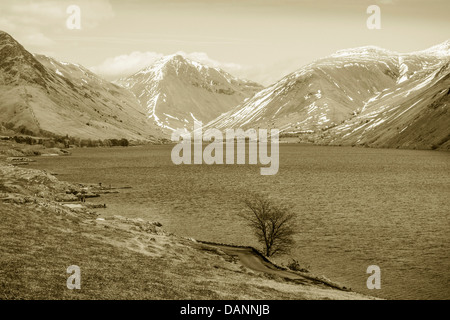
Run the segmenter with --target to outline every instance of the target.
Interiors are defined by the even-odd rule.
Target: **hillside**
[[[450,41],[422,51],[402,54],[371,46],[338,51],[332,55],[314,62],[285,77],[271,86],[257,93],[254,97],[210,122],[207,126],[221,129],[230,128],[277,128],[284,133],[297,135],[304,141],[326,144],[363,144],[387,147],[426,148],[447,146],[449,132],[448,99],[445,95],[449,88],[448,79],[448,63],[450,59]],[[387,120],[395,114],[399,116],[395,122]],[[399,136],[401,130],[407,127],[406,131]],[[407,109],[414,104],[415,108]],[[371,130],[365,130],[369,125]]]
[[[78,65],[57,61],[51,58],[38,55],[34,56],[26,50],[8,34],[0,31],[0,122],[11,124],[17,130],[37,135],[47,132],[54,134],[93,139],[124,138],[139,140],[155,140],[162,134],[155,124],[147,119],[144,111],[132,94],[120,87],[104,80]]]
[[[377,147],[426,149],[450,149],[450,68],[448,63],[432,73],[426,72],[425,80],[423,80],[425,75],[418,75],[390,89],[383,92],[375,99],[366,104],[361,113],[338,126],[323,133],[316,141],[329,144],[352,145],[361,145]]]
[[[154,119],[160,127],[165,129],[169,133],[173,130],[179,128],[192,129],[195,119],[206,123],[223,113],[230,110],[262,89],[261,85],[250,81],[238,79],[223,70],[210,67],[188,59],[180,55],[175,54],[164,57],[157,61],[152,65],[125,79],[120,79],[117,83],[133,92],[141,104],[145,108],[149,118]]]

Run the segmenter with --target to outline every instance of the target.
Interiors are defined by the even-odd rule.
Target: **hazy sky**
[[[400,52],[405,52],[421,50],[450,39],[450,0],[285,0],[126,0],[44,0],[40,1],[12,0],[0,0],[0,29],[9,33],[25,46],[30,52],[47,54],[64,61],[79,63],[110,79],[136,71],[163,55],[183,52],[189,57],[211,65],[221,67],[235,75],[268,84],[312,61],[341,49],[367,45],[374,45]],[[377,4],[381,9],[381,30],[369,30],[366,25],[367,15],[366,10],[370,4]],[[81,10],[81,30],[71,30],[66,27],[67,14],[66,10],[69,5],[78,5]]]

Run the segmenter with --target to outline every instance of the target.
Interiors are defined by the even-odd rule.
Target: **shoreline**
[[[52,219],[49,215],[56,214],[54,218],[68,216],[70,221],[76,221],[76,225],[81,226],[86,225],[87,229],[82,232],[89,238],[96,239],[96,233],[89,232],[88,227],[97,226],[107,229],[116,229],[118,233],[131,232],[134,237],[148,237],[147,232],[152,235],[148,240],[154,247],[151,255],[171,254],[163,252],[164,243],[169,243],[174,247],[182,248],[190,253],[181,260],[185,260],[189,255],[195,261],[200,257],[208,259],[210,263],[217,264],[226,263],[221,272],[231,269],[236,270],[242,281],[248,281],[252,283],[258,278],[271,287],[275,287],[283,292],[282,296],[295,299],[299,294],[307,298],[320,299],[324,298],[339,299],[379,299],[354,292],[345,291],[323,280],[289,271],[279,270],[294,275],[296,279],[286,280],[276,272],[271,275],[259,272],[250,266],[240,263],[232,252],[228,252],[218,247],[215,254],[207,253],[205,258],[203,252],[211,252],[211,245],[197,240],[186,240],[173,234],[168,234],[160,228],[160,224],[140,219],[134,219],[119,217],[98,218],[98,214],[87,208],[72,208],[64,206],[64,202],[58,202],[56,194],[69,187],[75,187],[69,183],[60,181],[50,174],[40,170],[17,167],[0,162],[0,169],[3,177],[0,201],[4,202],[3,207],[9,207],[17,212],[27,211],[31,208],[38,211],[43,210]],[[136,252],[146,257],[149,253],[140,239],[140,245],[130,247],[127,241],[119,241],[116,234],[111,234],[104,236],[103,241],[109,245],[113,242],[116,247]],[[36,195],[35,190],[44,188],[48,193]],[[240,297],[234,299],[245,299],[252,293],[248,292]],[[263,299],[277,299],[276,295],[270,294]],[[216,267],[208,268],[207,272],[214,273]],[[197,267],[204,269],[197,264],[193,263],[194,270]],[[231,281],[227,276],[221,281]],[[22,185],[23,178],[27,181],[26,185]],[[22,294],[32,299],[27,293],[22,292]],[[14,196],[5,197],[6,193]],[[22,223],[19,218],[16,223]],[[67,224],[64,228],[71,228]],[[274,263],[268,262],[274,267]],[[52,252],[57,248],[53,247]],[[18,182],[14,183],[15,178]],[[222,290],[227,291],[224,287]]]
[[[422,263],[420,249],[426,244],[421,240],[443,239],[446,226],[435,223],[445,218],[437,209],[446,207],[442,191],[434,195],[418,187],[414,182],[439,186],[449,179],[441,173],[448,154],[399,150],[395,151],[345,148],[311,148],[292,145],[286,147],[284,155],[290,157],[285,160],[297,165],[292,168],[293,177],[285,177],[286,170],[282,170],[275,180],[276,184],[268,189],[281,199],[289,199],[300,196],[304,193],[312,195],[318,190],[325,193],[328,197],[319,196],[313,201],[299,197],[297,209],[306,214],[301,221],[306,224],[297,238],[298,244],[291,253],[301,264],[320,275],[324,275],[357,291],[387,299],[439,299],[446,294],[446,289],[435,279],[446,276],[443,263],[446,254],[430,249],[430,258],[433,263]],[[170,146],[149,146],[148,148],[76,149],[70,157],[35,158],[38,162],[30,163],[29,167],[57,173],[60,179],[74,183],[81,181],[86,185],[102,182],[106,185],[120,186],[126,183],[134,186],[133,190],[122,190],[119,197],[113,194],[88,201],[95,203],[108,203],[108,209],[95,210],[104,215],[124,215],[131,218],[141,217],[150,221],[155,219],[163,223],[167,230],[178,235],[199,239],[226,243],[247,244],[259,248],[252,235],[233,218],[239,208],[226,202],[237,195],[226,183],[224,193],[217,188],[201,189],[212,179],[203,179],[194,185],[194,191],[179,193],[186,187],[185,178],[190,181],[192,174],[205,171],[213,172],[215,177],[238,185],[237,197],[250,182],[257,191],[269,187],[264,183],[260,189],[258,180],[253,178],[253,171],[240,167],[207,167],[191,166],[177,167],[166,163],[165,158],[170,156]],[[334,195],[321,187],[323,174],[320,169],[324,166],[339,164],[346,159],[365,170],[354,173],[351,165],[337,171],[339,177],[348,176],[352,179],[365,172],[371,176],[384,179],[391,194],[400,188],[410,195],[415,195],[422,200],[402,196],[403,203],[396,212],[403,212],[393,216],[382,207],[398,206],[387,196],[381,207],[374,208],[373,195],[378,195],[376,187],[370,188],[369,183],[356,183],[359,187],[368,188],[373,192],[359,192],[360,188],[350,192],[342,190]],[[381,267],[390,272],[383,275],[383,290],[366,290],[366,266],[380,261],[370,258],[382,255],[386,259]],[[421,228],[408,227],[409,232],[399,234],[389,220],[402,221],[406,227],[412,224],[401,219],[411,215],[417,226],[420,218],[419,207],[429,218]],[[296,169],[306,165],[315,170],[306,176],[305,182],[294,179],[303,175]],[[216,200],[200,199],[196,189],[217,195]],[[402,248],[401,243],[412,236],[412,232],[419,235],[420,240]],[[227,175],[245,171],[250,180],[238,178],[228,179]],[[313,187],[296,191],[288,186],[307,183]],[[348,206],[344,212],[340,199],[356,204],[356,208]],[[351,237],[345,232],[349,224],[358,228]],[[343,186],[351,186],[344,180],[333,179],[325,179]],[[385,239],[379,246],[372,248],[369,244],[378,238]],[[403,276],[416,280],[406,284],[396,280]],[[433,206],[426,210],[432,199],[443,204],[439,207]],[[364,227],[369,222],[375,232],[367,233]],[[280,264],[286,264],[282,255],[273,260]],[[135,163],[136,157],[149,157],[141,163]],[[413,278],[419,271],[424,273],[420,279]],[[331,221],[322,221],[326,211]],[[411,175],[419,169],[427,174]],[[356,191],[359,197],[346,198]],[[408,261],[408,268],[397,261]],[[329,155],[333,160],[320,160]],[[360,156],[371,161],[359,161]],[[354,243],[354,239],[361,239],[360,244]],[[395,178],[395,173],[406,179]],[[403,180],[413,184],[402,185]],[[409,165],[405,168],[403,163],[407,160]],[[387,217],[378,222],[377,217]],[[139,185],[132,185],[135,178]],[[318,223],[321,229],[314,231]],[[332,236],[336,233],[344,233],[340,236]],[[280,187],[287,191],[279,193]],[[423,159],[429,159],[428,166]],[[126,202],[119,199],[126,196]],[[388,183],[393,182],[394,190]],[[381,166],[387,170],[377,170]],[[302,207],[310,209],[303,212]],[[303,155],[307,156],[297,161]]]

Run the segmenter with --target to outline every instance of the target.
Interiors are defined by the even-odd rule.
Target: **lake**
[[[312,272],[348,286],[356,291],[389,299],[450,299],[450,152],[379,149],[280,144],[280,169],[274,176],[260,176],[260,165],[175,165],[171,162],[169,145],[118,148],[73,149],[73,156],[40,158],[29,167],[43,169],[58,174],[59,179],[71,182],[98,183],[115,187],[130,185],[133,189],[123,189],[120,194],[102,195],[101,199],[88,199],[93,202],[106,203],[108,208],[97,211],[103,216],[116,215],[138,217],[162,223],[165,229],[178,235],[218,242],[258,246],[252,233],[237,214],[244,209],[240,199],[251,192],[264,192],[278,200],[292,205],[297,217],[298,233],[295,237],[296,243],[291,253],[303,265],[309,265]],[[369,265],[378,265],[381,269],[381,290],[368,290],[365,283],[369,275],[366,271]],[[286,260],[282,256],[274,261]]]

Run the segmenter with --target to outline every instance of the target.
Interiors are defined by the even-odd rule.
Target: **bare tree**
[[[253,230],[258,239],[264,246],[264,254],[268,257],[278,253],[285,253],[289,251],[293,243],[293,236],[296,232],[295,217],[288,206],[276,203],[265,196],[258,194],[254,194],[242,200],[248,209],[240,215],[246,220],[248,224]]]

